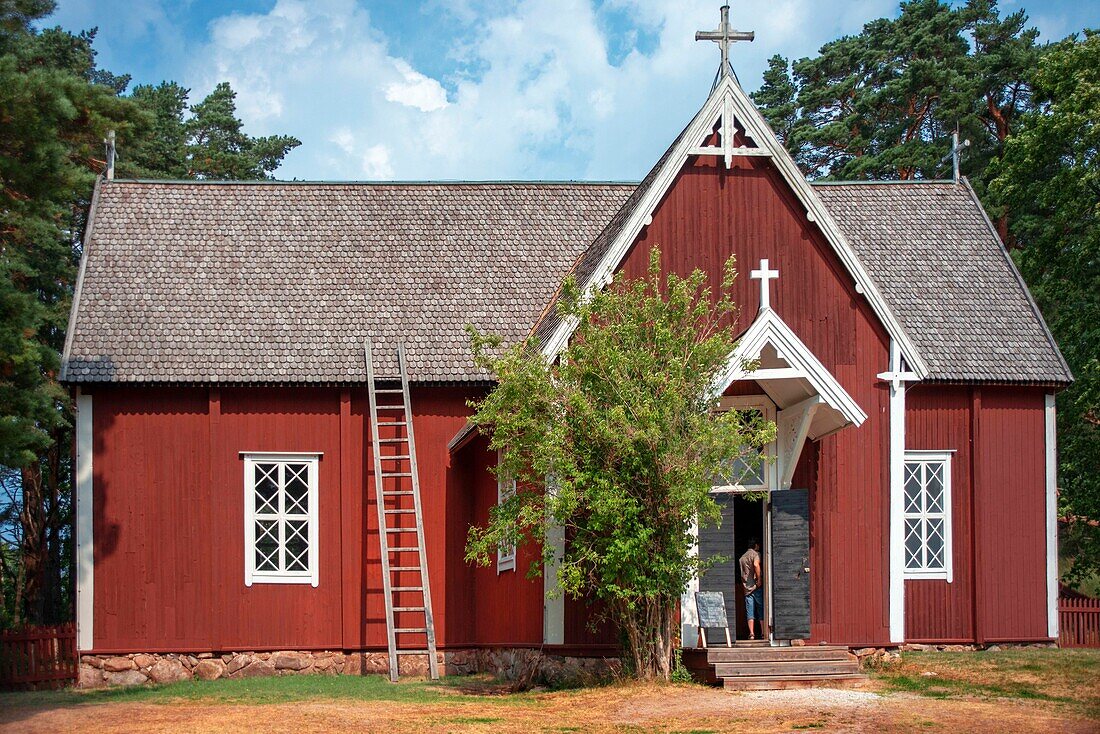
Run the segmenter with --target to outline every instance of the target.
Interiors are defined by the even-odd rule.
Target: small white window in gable
[[[516,546],[498,548],[497,555],[497,568],[498,574],[509,570],[514,570],[516,566]],[[516,494],[516,483],[514,479],[508,479],[498,475],[497,484],[497,501],[499,506]],[[498,450],[498,468],[500,463],[500,454]]]
[[[774,443],[762,448],[745,447],[744,454],[730,459],[726,464],[725,468],[713,481],[712,492],[755,491],[766,490],[773,486],[772,475],[774,468]],[[765,420],[775,422],[776,410],[774,405],[768,398],[761,396],[728,396],[721,398],[719,411],[735,411],[741,414],[746,422]]]
[[[245,548],[245,586],[257,583],[296,583],[318,585],[318,454],[257,454],[244,454]]]
[[[951,453],[935,451],[907,451],[905,457],[904,480],[904,553],[906,578],[952,580],[951,475]]]

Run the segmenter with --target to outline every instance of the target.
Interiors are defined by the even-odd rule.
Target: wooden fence
[[[30,627],[17,631],[0,631],[0,689],[27,689],[58,688],[75,683],[78,666],[75,626],[71,624],[46,627]]]
[[[1100,647],[1100,600],[1082,596],[1072,597],[1062,596],[1059,600],[1059,646],[1064,647]]]

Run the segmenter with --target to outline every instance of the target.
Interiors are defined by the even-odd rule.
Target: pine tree
[[[791,153],[801,166],[804,153],[802,141],[804,139],[806,123],[801,116],[797,100],[798,90],[791,76],[789,60],[777,53],[768,60],[768,68],[763,75],[763,82],[759,90],[750,95],[779,140]]]
[[[66,616],[67,600],[63,586],[67,561],[69,417],[67,397],[56,382],[78,254],[77,243],[104,133],[111,128],[129,131],[137,112],[133,104],[117,97],[116,87],[94,83],[93,32],[75,36],[53,28],[38,32],[32,26],[52,10],[52,3],[23,1],[0,4],[0,181],[0,347],[0,460],[4,489],[11,497],[0,508],[0,527],[11,532],[0,542],[17,547],[19,553],[0,552],[5,598],[10,598],[9,621],[55,621]],[[16,568],[8,567],[11,558],[19,560]]]
[[[185,155],[188,167],[188,176],[201,179],[266,179],[278,167],[286,154],[301,143],[295,137],[282,135],[254,138],[243,133],[241,120],[236,116],[235,94],[228,83],[222,82],[201,102],[192,107],[192,117],[185,125],[188,138]]]
[[[969,0],[965,6],[957,9],[937,0],[914,0],[901,4],[898,18],[867,22],[860,33],[825,44],[817,56],[796,61],[789,76],[781,58],[772,59],[761,90],[753,96],[807,176],[840,179],[884,179],[943,178],[950,168],[940,160],[949,149],[949,134],[956,129],[972,143],[964,160],[963,172],[970,175],[980,195],[985,191],[983,172],[989,160],[998,155],[1018,116],[1032,107],[1029,80],[1042,51],[1023,11],[1001,18],[995,0]]]
[[[1077,580],[1100,575],[1100,478],[1100,341],[1100,183],[1100,32],[1086,32],[1083,38],[1073,37],[1051,49],[1039,63],[1034,86],[1039,108],[1016,118],[1017,131],[1006,137],[1003,155],[992,163],[990,191],[995,200],[1012,213],[1011,229],[1021,246],[1015,256],[1073,373],[1077,382],[1058,396],[1059,506],[1069,525],[1064,536],[1073,561],[1070,577]]]

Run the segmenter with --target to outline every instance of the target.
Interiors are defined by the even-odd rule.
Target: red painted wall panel
[[[977,566],[978,633],[984,641],[1046,640],[1047,636],[1045,573],[1045,485],[1044,400],[1043,391],[1038,389],[981,388],[977,435],[976,463],[978,476],[975,505]]]
[[[93,390],[95,443],[93,464],[95,549],[94,647],[98,650],[212,650],[383,647],[385,639],[376,515],[363,390],[318,387],[232,387],[214,388],[115,386]],[[243,467],[240,451],[323,452],[319,467],[319,585],[243,585]],[[451,388],[413,388],[413,406],[427,545],[439,643],[449,643],[447,570],[464,563],[446,543],[448,487],[455,483],[446,444],[465,422],[471,390]]]
[[[527,574],[535,557],[534,548],[522,545],[518,550],[516,568],[498,573],[494,557],[487,568],[463,563],[468,526],[473,525],[483,526],[488,523],[489,510],[497,501],[497,481],[490,469],[496,464],[496,452],[488,450],[488,438],[478,437],[458,452],[456,467],[461,480],[454,484],[451,515],[452,525],[448,532],[448,556],[458,562],[448,567],[448,581],[451,604],[447,612],[452,621],[451,644],[485,645],[490,644],[525,646],[540,645],[543,639],[543,583],[541,578],[528,579]]]
[[[971,484],[971,388],[964,386],[926,384],[911,387],[906,394],[906,441],[908,450],[953,450],[951,485],[952,489],[953,579],[951,583],[943,580],[907,580],[905,584],[906,639],[913,641],[970,641],[974,640],[973,607]]]
[[[653,221],[642,233],[621,269],[630,278],[646,274],[651,246],[660,245],[665,268],[684,275],[699,267],[708,273],[711,289],[718,291],[726,258],[735,253],[741,274],[734,287],[735,300],[743,306],[735,328],[744,331],[756,315],[760,285],[747,276],[763,257],[782,274],[772,285],[772,307],[819,358],[870,417],[860,428],[850,427],[821,441],[815,450],[817,480],[811,518],[812,639],[857,644],[888,643],[888,522],[888,393],[874,376],[888,365],[888,336],[823,237],[769,161],[739,158],[728,172],[710,158],[685,168],[653,214]]]

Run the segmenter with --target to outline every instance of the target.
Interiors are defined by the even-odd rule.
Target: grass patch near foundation
[[[967,697],[1026,700],[1056,704],[1074,709],[1093,717],[1100,716],[1100,650],[1066,650],[1031,648],[1018,648],[986,652],[905,652],[900,660],[872,674],[885,685],[888,691],[902,691],[940,699]]]
[[[472,683],[482,677],[451,677],[436,681],[409,679],[393,684],[384,676],[343,676],[298,675],[209,681],[191,680],[162,685],[149,685],[81,691],[75,690],[41,691],[0,694],[0,709],[7,704],[47,708],[63,706],[120,702],[167,703],[190,702],[210,704],[222,703],[263,705],[321,700],[431,704],[468,701],[472,698],[491,705],[528,706],[537,704],[537,699],[530,694],[480,695],[468,691]],[[483,684],[487,690],[492,684],[491,679],[484,679]]]

